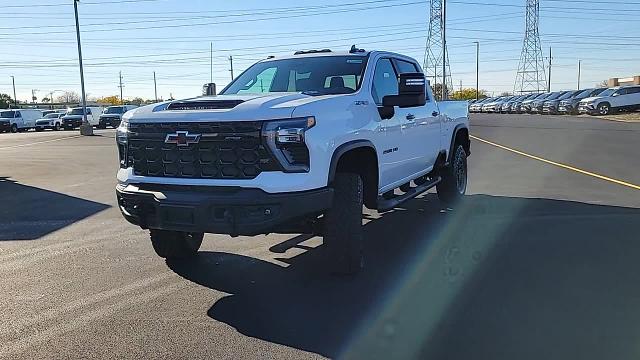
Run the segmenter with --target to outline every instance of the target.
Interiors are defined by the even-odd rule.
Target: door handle
[[[415,115],[413,114],[408,114],[407,116],[406,114],[406,119],[412,121],[410,120],[415,120]]]
[[[435,117],[439,115],[439,112],[437,111],[433,111],[432,114],[433,117]]]

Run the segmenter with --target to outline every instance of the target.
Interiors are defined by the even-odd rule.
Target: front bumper
[[[82,118],[78,118],[80,119],[63,119],[62,123],[64,128],[75,128],[80,127],[80,126],[82,123]]]
[[[169,185],[131,184],[116,186],[116,194],[119,207],[126,220],[143,228],[191,232],[199,232],[250,236],[269,233],[289,232],[307,219],[316,217],[331,207],[333,199],[333,188],[324,188],[310,191],[300,192],[269,194],[259,189],[234,187],[216,187]]]
[[[100,117],[99,120],[99,125],[102,126],[107,126],[105,125],[113,126],[117,126],[120,124],[121,120],[121,118],[108,116],[109,117]]]
[[[590,114],[595,113],[596,109],[594,104],[580,104],[578,107],[578,112],[581,114]]]
[[[559,111],[558,110],[555,105],[544,105],[542,109],[542,113],[547,114],[555,114]]]

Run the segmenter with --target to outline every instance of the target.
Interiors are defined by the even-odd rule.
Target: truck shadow
[[[637,349],[637,335],[640,331],[640,309],[636,306],[640,295],[640,245],[638,241],[640,210],[556,200],[496,197],[480,195],[469,196],[462,207],[453,212],[443,211],[434,195],[427,195],[365,224],[366,269],[354,278],[327,275],[323,262],[322,246],[285,260],[289,267],[230,253],[202,252],[191,262],[168,262],[169,267],[181,276],[202,286],[231,294],[213,304],[207,315],[237,329],[241,334],[334,358],[352,354],[355,341],[379,345],[379,318],[399,319],[408,316],[420,319],[426,309],[444,298],[436,289],[428,288],[428,276],[443,277],[446,284],[465,283],[461,291],[451,298],[433,337],[419,326],[398,334],[399,342],[390,344],[380,353],[355,353],[357,358],[387,358],[404,351],[409,344],[416,344],[410,353],[419,358],[454,359],[626,358]],[[284,253],[309,238],[298,236],[272,247],[273,252]],[[425,263],[424,259],[445,257],[444,262]],[[471,251],[469,243],[487,245]],[[465,267],[465,261],[478,266]],[[459,243],[463,238],[472,242]]]
[[[47,234],[65,227],[106,209],[111,206],[47,190],[21,184],[7,177],[0,177],[0,241],[7,240],[34,240],[42,237]]]

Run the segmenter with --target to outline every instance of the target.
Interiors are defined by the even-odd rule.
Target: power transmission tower
[[[522,50],[518,70],[514,87],[514,93],[530,93],[534,92],[538,93],[544,91],[547,87],[546,81],[545,66],[539,33],[539,0],[526,0],[526,27]]]
[[[429,29],[424,58],[424,70],[426,77],[430,80],[433,87],[435,88],[436,84],[446,84],[441,89],[445,99],[446,93],[453,89],[449,62],[448,51],[447,51],[444,31],[445,27],[445,18],[444,14],[445,8],[442,0],[431,0],[430,3]],[[443,82],[443,72],[445,76],[445,80]]]

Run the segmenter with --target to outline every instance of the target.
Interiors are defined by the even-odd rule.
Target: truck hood
[[[199,121],[207,120],[224,121],[249,121],[291,118],[295,109],[298,107],[336,97],[348,96],[350,95],[329,95],[313,96],[300,93],[270,93],[266,94],[206,96],[183,100],[160,103],[138,108],[128,112],[122,117],[126,120],[137,122],[148,122]]]
[[[597,96],[593,97],[589,97],[581,100],[580,102],[582,103],[586,103],[594,101],[600,99],[604,98],[603,97]]]

